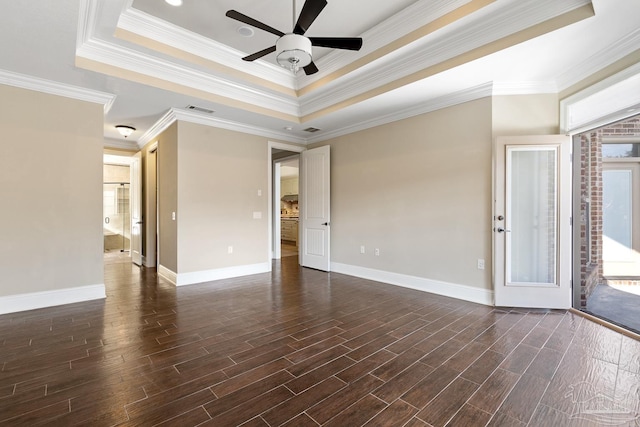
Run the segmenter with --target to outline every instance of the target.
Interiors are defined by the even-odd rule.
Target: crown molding
[[[316,137],[312,137],[308,139],[308,144],[324,141],[374,127],[398,121],[423,114],[471,101],[491,96],[493,92],[493,83],[489,82],[483,84],[424,102],[389,114],[377,117],[373,119],[337,129],[333,131],[324,133]]]
[[[316,81],[373,52],[384,47],[402,37],[471,2],[473,0],[445,0],[437,2],[430,0],[420,0],[387,19],[373,28],[365,32],[361,36],[365,41],[361,50],[357,52],[347,52],[340,50],[334,50],[321,58],[317,62],[320,72],[312,76],[300,76],[300,87],[302,88]]]
[[[592,54],[579,64],[570,68],[563,74],[557,77],[557,83],[560,91],[565,90],[594,74],[609,65],[619,60],[637,50],[640,45],[640,29],[637,29],[606,48]]]
[[[559,91],[555,81],[547,82],[542,82],[530,81],[528,82],[494,82],[493,89],[493,95],[501,96],[502,95],[523,95],[546,94],[557,94]]]
[[[103,40],[92,38],[76,50],[76,56],[148,76],[215,95],[258,106],[267,109],[294,116],[299,116],[299,109],[297,101],[293,98],[263,91],[190,68]]]
[[[176,121],[176,117],[171,108],[143,134],[137,141],[137,145],[140,150],[147,144],[155,139],[163,132],[172,124]]]
[[[104,142],[103,144],[104,148],[124,149],[131,151],[138,151],[138,146],[136,142],[132,140],[118,140],[110,138],[104,138]]]
[[[115,100],[116,96],[112,94],[65,84],[53,81],[0,69],[0,84],[2,84],[45,93],[103,105],[105,114],[108,112]]]
[[[323,86],[322,93],[313,92],[300,98],[302,116],[307,116],[341,102],[378,88],[447,61],[486,45],[509,36],[590,3],[590,0],[568,0],[564,3],[553,0],[527,0],[498,10],[492,10],[490,14],[485,11],[483,19],[477,19],[470,23],[451,25],[431,37],[427,37],[415,42],[411,52],[395,51],[352,73],[349,78]],[[537,4],[541,2],[547,3],[549,7],[537,7],[532,9],[530,5],[533,1]]]
[[[240,65],[244,65],[242,59],[246,54],[214,41],[208,38],[157,18],[134,8],[129,7],[121,15],[118,21],[117,27],[127,31],[189,53],[236,70],[240,70]],[[296,87],[295,78],[284,68],[262,61],[252,63],[250,67],[246,66],[240,71],[294,90]]]
[[[137,144],[140,149],[144,147],[147,143],[152,142],[155,138],[172,124],[177,121],[181,121],[234,131],[290,142],[302,144],[307,144],[307,139],[295,137],[290,134],[282,132],[278,132],[268,129],[237,122],[222,119],[182,109],[172,108],[149,129],[143,136],[139,138]]]

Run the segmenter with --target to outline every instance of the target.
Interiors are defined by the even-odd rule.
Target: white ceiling
[[[39,84],[61,84],[116,95],[105,116],[105,136],[113,146],[123,141],[113,127],[120,123],[138,128],[128,140],[143,143],[157,128],[158,121],[172,109],[211,124],[301,143],[317,141],[493,93],[557,93],[634,51],[640,46],[640,0],[398,0],[391,2],[359,0],[331,0],[306,34],[312,36],[362,36],[365,44],[360,52],[314,48],[314,60],[321,71],[313,76],[293,75],[274,64],[273,54],[248,64],[241,57],[273,45],[278,37],[257,29],[250,39],[236,32],[242,24],[223,15],[231,8],[288,33],[293,19],[290,0],[185,0],[182,7],[172,7],[159,0],[58,0],[50,2],[3,2],[0,17],[0,82],[12,84],[17,74],[36,79]],[[216,111],[210,115],[200,115],[183,110],[190,104]],[[592,5],[595,13],[569,19]],[[546,23],[553,21],[567,21],[552,31]],[[321,130],[313,134],[303,131],[310,126]],[[302,0],[296,0],[296,11],[302,8]]]

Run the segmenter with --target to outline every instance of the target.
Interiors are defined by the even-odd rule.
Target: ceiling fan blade
[[[276,51],[276,46],[272,46],[272,47],[267,48],[255,53],[242,58],[245,61],[250,61],[248,62],[254,61],[268,54]]]
[[[307,0],[304,5],[299,16],[293,32],[295,34],[303,35],[308,29],[328,3],[326,0]]]
[[[226,16],[244,23],[271,33],[276,35],[280,37],[284,35],[284,33],[259,21],[258,21],[243,14],[234,10],[230,10],[226,12]]]
[[[310,64],[304,67],[303,68],[304,71],[306,75],[311,75],[316,73],[319,71],[317,67],[313,61]]]
[[[355,38],[333,37],[308,37],[313,46],[332,48],[339,49],[356,50],[356,51],[361,49],[363,41],[362,38]]]

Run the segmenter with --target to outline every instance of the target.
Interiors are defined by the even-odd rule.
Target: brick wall
[[[585,133],[581,135],[581,150],[580,165],[581,169],[580,184],[581,203],[580,212],[580,233],[581,239],[580,250],[581,256],[580,285],[581,307],[586,307],[587,300],[597,284],[603,282],[602,243],[603,222],[602,191],[602,144],[603,138],[614,136],[622,137],[629,136],[640,136],[640,115],[635,117]]]

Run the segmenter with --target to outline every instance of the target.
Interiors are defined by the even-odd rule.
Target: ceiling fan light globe
[[[309,65],[312,61],[312,48],[311,41],[307,38],[303,36],[295,34],[286,34],[279,39],[276,44],[276,49],[277,55],[276,59],[279,65],[286,69],[294,71],[294,74],[299,69]]]

